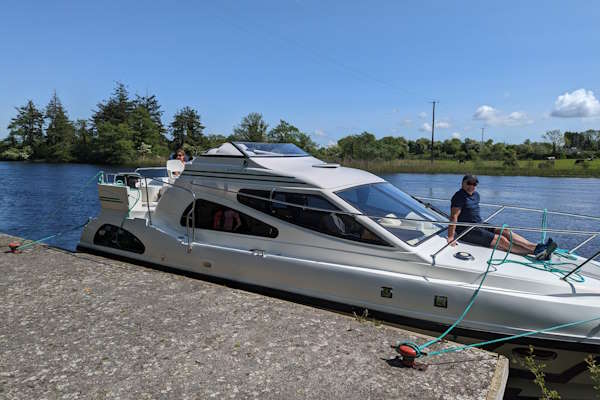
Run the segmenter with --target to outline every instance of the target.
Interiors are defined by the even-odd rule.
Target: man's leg
[[[524,247],[518,244],[513,241],[512,246],[511,245],[509,239],[504,236],[505,235],[500,236],[499,234],[495,234],[493,239],[489,246],[493,248],[499,239],[498,247],[497,248],[504,251],[508,251],[510,246],[510,252],[515,254],[524,255],[529,254],[533,252],[533,250],[530,251],[529,247]]]
[[[512,240],[513,246],[517,246],[523,249],[527,250],[527,253],[517,253],[520,254],[533,254],[536,248],[536,244],[532,243],[523,237],[513,232],[512,233]],[[511,239],[511,231],[508,229],[504,229],[502,233],[503,237],[510,241]],[[500,229],[496,228],[494,233],[498,234],[500,233]]]

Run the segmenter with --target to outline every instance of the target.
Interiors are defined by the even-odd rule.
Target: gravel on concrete
[[[424,371],[391,366],[386,360],[396,355],[390,346],[401,340],[424,341],[426,337],[369,320],[365,321],[331,312],[204,281],[196,278],[81,253],[72,253],[45,246],[32,247],[19,254],[6,253],[11,236],[0,235],[0,398],[5,399],[244,399],[249,398],[272,399],[389,399],[485,399],[502,397],[493,376],[504,376],[507,361],[493,353],[474,349],[423,360],[430,366]],[[453,345],[444,342],[432,348]]]

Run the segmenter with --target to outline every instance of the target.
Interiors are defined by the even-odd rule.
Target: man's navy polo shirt
[[[455,193],[451,200],[451,208],[460,208],[461,212],[458,217],[458,222],[464,222],[477,223],[482,222],[479,205],[480,199],[479,193],[475,191],[472,195],[470,195],[462,188]],[[464,230],[466,227],[457,226],[457,230]]]

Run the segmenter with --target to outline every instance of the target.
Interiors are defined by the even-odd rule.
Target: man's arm
[[[450,221],[453,222],[457,222],[458,216],[459,216],[461,212],[461,208],[457,207],[452,207],[451,210]],[[452,224],[448,225],[448,240],[447,238],[448,243],[452,242],[454,239],[456,225]],[[452,244],[455,245],[456,243]]]

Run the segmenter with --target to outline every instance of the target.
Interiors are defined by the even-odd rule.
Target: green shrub
[[[518,360],[520,364],[528,369],[534,376],[534,383],[539,387],[542,395],[539,399],[548,400],[557,400],[561,398],[559,394],[556,390],[551,390],[547,385],[545,379],[545,375],[544,370],[546,366],[545,364],[541,362],[536,360],[533,346],[530,346],[530,354],[522,360]]]
[[[11,147],[6,150],[0,154],[0,159],[10,161],[20,161],[29,159],[32,155],[32,151],[30,146],[24,146],[23,148]]]

